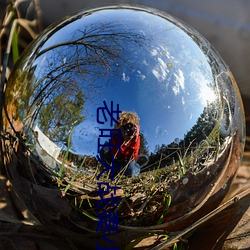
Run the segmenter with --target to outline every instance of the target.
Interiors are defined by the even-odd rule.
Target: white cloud
[[[157,126],[155,129],[155,138],[158,138],[164,136],[168,134],[166,129],[165,131],[161,126]]]
[[[216,95],[212,87],[209,87],[209,86],[213,80],[211,79],[207,79],[206,77],[210,74],[205,74],[201,72],[191,72],[191,77],[195,80],[197,88],[199,91],[199,95],[198,97],[201,103],[205,105],[208,103],[206,102],[210,102],[210,103],[214,101],[216,97]]]
[[[125,82],[129,82],[130,78],[131,77],[126,76],[126,74],[124,72],[122,75],[122,80]]]
[[[152,49],[150,52],[151,56],[157,56],[158,54],[158,53],[157,49]]]
[[[142,71],[137,70],[137,74],[138,73],[140,78],[143,80],[147,77],[145,75],[140,72]]]
[[[143,62],[144,65],[148,66],[149,65],[147,61],[144,59]]]
[[[183,96],[182,97],[182,101],[183,107],[185,104],[185,100]]]
[[[179,94],[181,90],[184,90],[185,88],[185,78],[183,73],[180,69],[176,72],[178,73],[174,73],[175,79],[175,84],[172,89],[175,95]]]
[[[157,80],[161,82],[165,80],[169,71],[167,64],[168,63],[166,63],[160,58],[158,58],[158,63],[152,71],[152,73],[157,79]]]

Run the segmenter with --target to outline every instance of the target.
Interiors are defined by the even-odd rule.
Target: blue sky
[[[93,73],[83,77],[80,73],[74,75],[72,79],[76,80],[86,97],[83,114],[86,119],[74,129],[72,136],[72,150],[80,154],[97,155],[97,141],[99,134],[99,128],[110,128],[109,124],[101,125],[96,122],[96,108],[103,106],[103,100],[109,105],[112,100],[115,104],[119,104],[122,111],[132,111],[137,113],[140,118],[140,127],[148,143],[150,152],[154,151],[156,145],[172,143],[176,138],[182,139],[189,129],[193,127],[208,102],[213,102],[216,97],[215,81],[211,69],[210,60],[197,44],[192,37],[170,22],[161,17],[152,15],[148,13],[142,13],[138,16],[136,11],[129,10],[118,14],[119,18],[117,23],[112,22],[112,11],[101,12],[100,14],[87,16],[68,25],[53,36],[45,43],[44,47],[50,46],[58,42],[63,42],[70,38],[76,38],[81,35],[83,30],[93,30],[91,25],[95,22],[100,28],[97,35],[101,35],[100,31],[102,26],[113,30],[104,30],[103,34],[110,33],[113,38],[105,40],[105,38],[100,39],[99,45],[112,50],[116,53],[120,53],[117,58],[106,58],[110,68],[108,71],[106,65],[87,65],[82,69]],[[46,73],[45,69],[51,60],[55,61],[54,54],[50,52],[41,56],[37,61],[36,79],[42,78],[41,72]],[[56,66],[72,60],[72,47],[60,49],[56,56],[60,56]],[[91,59],[91,52],[84,54],[83,49],[81,59],[87,56]],[[131,40],[136,33],[139,37],[136,42]],[[116,37],[112,34],[120,34],[121,31],[125,33]],[[73,60],[77,61],[79,57],[75,56]],[[68,31],[69,36],[65,36]],[[113,23],[110,27],[109,22]]]

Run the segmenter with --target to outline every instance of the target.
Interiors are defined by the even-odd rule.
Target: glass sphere
[[[13,71],[5,91],[3,123],[5,136],[8,140],[4,140],[7,171],[15,189],[33,214],[51,229],[64,235],[90,233],[95,234],[98,220],[98,213],[118,212],[119,232],[144,229],[173,231],[182,229],[210,211],[220,203],[226,194],[240,162],[244,141],[245,127],[243,109],[240,95],[232,74],[215,50],[200,34],[187,25],[165,13],[142,7],[120,6],[109,6],[82,11],[63,20],[45,30],[25,51]]]

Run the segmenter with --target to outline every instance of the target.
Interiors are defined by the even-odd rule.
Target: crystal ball
[[[118,231],[109,233],[107,237],[117,237],[125,232],[162,229],[172,231],[183,229],[218,206],[226,195],[240,162],[244,145],[245,125],[242,101],[232,73],[213,47],[197,31],[168,14],[150,8],[127,6],[107,6],[80,11],[49,27],[25,50],[10,76],[4,95],[3,125],[5,166],[15,190],[33,215],[52,230],[63,235],[78,235],[82,237],[86,234],[93,233],[94,237],[100,237],[100,214],[106,218],[111,214],[116,214],[119,223],[109,216],[109,222],[117,225]]]

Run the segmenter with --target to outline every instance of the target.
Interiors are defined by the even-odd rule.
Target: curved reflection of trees
[[[103,23],[97,22],[96,24],[84,25],[81,29],[77,29],[72,36],[72,39],[70,40],[55,44],[46,48],[43,48],[38,52],[37,59],[45,55],[50,57],[46,64],[43,68],[43,72],[46,72],[49,67],[50,69],[47,74],[55,77],[54,73],[66,75],[70,78],[77,78],[71,73],[81,76],[81,81],[88,81],[89,85],[93,87],[93,80],[100,79],[100,77],[105,76],[111,70],[115,72],[117,68],[119,68],[122,63],[126,63],[126,66],[131,66],[129,60],[126,60],[128,50],[136,44],[139,47],[145,46],[148,39],[141,35],[136,30],[130,29],[124,29],[123,25],[118,26],[117,24],[111,23]]]
[[[140,140],[140,144],[139,155],[144,155],[148,156],[149,154],[148,143],[144,134],[142,133],[140,133],[141,138]]]
[[[84,106],[84,96],[82,91],[80,91],[73,96],[70,90],[65,93],[60,93],[54,97],[51,101],[43,105],[40,112],[38,119],[40,127],[44,134],[46,134],[52,141],[57,142],[63,142],[63,141],[67,142],[67,138],[69,131],[73,130],[72,125],[76,126],[76,125],[84,120],[84,116],[82,114],[82,110]]]
[[[32,81],[32,94],[26,103],[28,111],[27,116],[30,115],[39,122],[38,126],[49,138],[55,142],[64,142],[67,137],[67,133],[72,129],[72,124],[76,125],[84,120],[83,112],[86,99],[93,100],[101,91],[103,87],[103,82],[98,86],[97,81],[110,75],[110,70],[115,75],[121,64],[125,63],[127,67],[132,67],[128,58],[127,53],[128,49],[135,45],[140,47],[145,46],[146,40],[144,36],[139,34],[134,28],[128,29],[113,23],[99,23],[84,25],[75,30],[71,37],[66,39],[70,39],[46,47],[46,43],[39,47],[39,51],[36,55],[33,66],[31,69],[34,73]]]
[[[202,113],[198,119],[196,123],[187,133],[184,137],[184,140],[186,144],[190,144],[192,142],[196,144],[199,143],[207,138],[215,126],[216,121],[215,119],[217,115],[217,111],[213,104],[208,104],[204,109]]]
[[[174,141],[167,145],[163,144],[161,145],[157,145],[154,153],[151,153],[149,157],[148,170],[152,170],[158,168],[166,167],[175,164],[190,164],[192,165],[186,167],[193,167],[192,164],[202,164],[207,160],[214,158],[218,152],[223,139],[221,136],[221,130],[219,120],[223,114],[219,114],[215,104],[213,103],[207,105],[200,116],[197,120],[196,124],[185,134],[183,139],[176,138]]]

